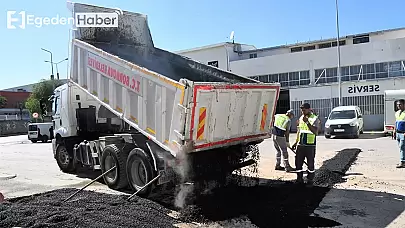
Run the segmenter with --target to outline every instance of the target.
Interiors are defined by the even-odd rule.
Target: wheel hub
[[[147,181],[148,176],[147,175],[146,168],[143,162],[139,161],[136,161],[132,163],[131,168],[131,173],[132,173],[134,178],[133,178],[132,182],[133,181],[135,185],[141,187],[145,185]]]
[[[106,171],[111,169],[112,167],[116,166],[116,163],[114,159],[111,155],[107,155],[105,161],[105,169]],[[113,182],[117,177],[117,172],[115,168],[114,170],[113,170],[106,174],[106,179],[107,177],[108,181]]]

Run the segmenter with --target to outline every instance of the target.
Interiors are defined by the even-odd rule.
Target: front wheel
[[[70,156],[66,147],[64,144],[58,144],[56,150],[55,157],[57,161],[57,163],[59,167],[63,172],[68,173],[73,172],[75,169],[73,161],[73,158]]]
[[[325,135],[325,138],[330,139],[331,137],[331,135]]]
[[[149,157],[143,150],[139,148],[134,148],[130,153],[127,160],[126,168],[128,179],[129,184],[132,190],[137,191],[139,190],[154,178],[153,166]],[[153,185],[151,184],[138,193],[139,196],[147,197],[151,193],[153,189]]]

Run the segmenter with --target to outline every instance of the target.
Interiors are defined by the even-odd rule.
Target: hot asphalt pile
[[[355,148],[353,149],[345,149],[339,152],[332,158],[323,162],[323,165],[316,171],[314,180],[314,184],[321,186],[333,187],[334,184],[339,183],[343,181],[342,177],[346,174],[345,173],[356,159],[358,155],[362,150]]]
[[[62,203],[61,201],[77,190],[75,189],[62,189],[41,194],[9,200],[11,201],[0,204],[0,227],[12,227],[16,226],[23,227],[53,227],[57,228],[80,227],[93,228],[108,227],[149,227],[153,228],[160,227],[173,227],[173,224],[180,222],[167,215],[170,211],[157,203],[143,198],[134,197],[130,202],[126,201],[127,196],[106,194],[89,191],[83,191],[66,203]]]
[[[218,221],[238,217],[245,215],[250,219],[252,223],[259,227],[293,227],[324,226],[334,226],[339,225],[337,222],[322,218],[309,216],[318,206],[330,188],[320,186],[331,186],[341,181],[341,177],[355,160],[360,151],[359,149],[346,149],[337,153],[335,157],[327,161],[316,171],[315,178],[315,185],[321,185],[309,188],[304,186],[300,186],[291,182],[267,180],[265,185],[250,187],[244,187],[236,185],[230,185],[226,187],[213,190],[210,194],[202,195],[194,200],[193,204],[183,209],[180,218],[185,221],[195,221],[199,222]]]

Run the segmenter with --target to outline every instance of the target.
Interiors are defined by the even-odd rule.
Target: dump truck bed
[[[176,54],[154,47],[147,24],[146,16],[139,14],[124,12],[119,19],[119,28],[79,28],[75,30],[71,50],[73,58],[71,58],[71,82],[78,86],[96,99],[105,107],[122,118],[126,122],[154,141],[160,146],[175,155],[180,151],[185,151],[189,152],[207,150],[214,148],[261,140],[267,138],[278,97],[280,85],[276,84],[263,83],[209,66]],[[77,12],[105,12],[112,9],[97,7],[75,3],[72,8]],[[128,29],[138,34],[129,33]]]

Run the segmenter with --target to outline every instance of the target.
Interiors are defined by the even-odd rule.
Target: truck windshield
[[[329,118],[330,120],[337,119],[351,119],[356,118],[356,115],[354,110],[345,110],[341,111],[334,111],[330,114]]]

